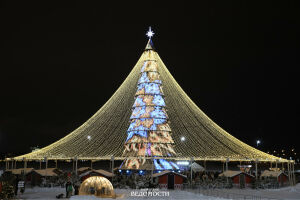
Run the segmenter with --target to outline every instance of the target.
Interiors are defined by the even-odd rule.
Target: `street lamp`
[[[258,145],[262,142],[259,140],[256,141],[257,146],[258,148]]]

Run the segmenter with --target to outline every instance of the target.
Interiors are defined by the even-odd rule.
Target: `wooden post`
[[[228,157],[226,160],[226,171],[228,171],[228,167],[229,159]]]
[[[291,186],[293,186],[292,177],[292,168],[290,160],[289,162],[289,168],[290,180]]]
[[[6,166],[6,170],[8,170],[8,161],[9,160],[5,159]]]
[[[114,156],[111,156],[112,166],[111,171],[112,169],[112,175],[114,173],[113,169],[114,171]]]
[[[75,160],[75,174],[78,175],[78,169],[77,171],[78,167],[77,169],[78,165],[78,160],[76,155]]]
[[[291,186],[293,186],[293,182],[292,171],[292,162],[289,162],[290,166],[290,174],[291,182]]]
[[[73,164],[72,168],[72,172],[74,172],[75,171],[74,162],[75,159],[72,159],[72,166]]]
[[[113,175],[114,175],[114,156],[111,156],[112,166],[112,170],[111,168],[112,172],[111,170],[112,174]],[[112,185],[113,183],[113,177],[112,178]]]
[[[90,168],[93,169],[93,161],[91,159],[91,163]]]
[[[15,160],[14,169],[17,169],[17,160]]]
[[[38,160],[40,161],[40,171],[42,168],[42,160]]]
[[[25,174],[25,170],[27,167],[27,161],[24,157],[24,172]]]
[[[195,160],[191,157],[190,161],[191,159],[191,167],[190,171],[191,169],[190,173],[191,181],[191,186],[192,184],[193,180],[192,182],[193,174],[192,165],[194,161]],[[205,162],[205,161],[204,160],[204,162]]]
[[[272,160],[270,163],[270,168],[272,168]]]
[[[278,160],[276,160],[276,164],[275,165],[277,171],[278,166],[277,162],[278,164]]]
[[[23,180],[25,180],[26,171],[27,167],[27,161],[25,157],[23,158],[24,164],[24,169]]]
[[[223,173],[224,171],[225,165],[224,167],[225,163],[223,160]]]
[[[228,171],[228,166],[229,158],[227,158],[226,161],[226,171]],[[226,176],[227,184],[229,183],[228,176]]]
[[[257,163],[258,165],[258,160],[257,158],[255,162],[256,176],[256,181],[258,178],[258,168]]]
[[[289,178],[290,184],[292,187],[293,184],[292,179],[292,175],[291,162],[290,161],[288,162],[289,166]]]
[[[289,165],[287,161],[287,171],[288,177],[288,181],[290,181],[289,172]]]
[[[292,165],[292,169],[293,181],[293,185],[296,185],[295,172],[294,167],[295,163],[293,161]]]
[[[289,167],[290,181],[290,185],[292,186],[293,185],[292,182],[292,175],[291,162],[289,160]]]
[[[45,169],[49,168],[48,167],[48,161],[47,157],[43,158],[45,159]]]
[[[287,163],[288,175],[289,184],[291,185],[291,181],[290,172],[290,167],[289,160]]]
[[[293,181],[292,168],[292,163],[290,162],[289,161],[290,165],[290,174],[291,182],[291,186],[293,186]]]

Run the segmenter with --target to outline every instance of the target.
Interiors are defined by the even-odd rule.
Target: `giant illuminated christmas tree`
[[[153,46],[151,38],[154,33],[152,32],[150,28],[147,34],[149,38],[145,51],[146,56],[141,69],[140,77],[137,84],[137,91],[135,95],[135,100],[132,109],[132,114],[130,118],[130,124],[127,132],[128,136],[125,143],[125,149],[123,153],[123,157],[128,157],[122,165],[122,168],[131,169],[147,169],[153,164],[156,169],[178,169],[177,165],[170,161],[165,160],[161,157],[172,157],[176,156],[173,146],[174,142],[171,136],[171,127],[170,129],[162,85],[159,74],[157,61],[152,54],[154,54]]]
[[[120,87],[102,107],[88,120],[69,134],[57,141],[37,151],[11,158],[7,158],[6,161],[43,160],[47,157],[47,160],[86,160],[95,161],[115,159],[124,161],[121,167],[123,169],[176,169],[177,167],[171,160],[188,160],[193,159],[199,161],[236,161],[247,162],[251,161],[276,162],[288,162],[286,160],[267,154],[244,143],[224,130],[214,122],[193,102],[176,81],[154,49],[151,39],[153,32],[149,30],[148,34],[150,38],[144,51],[131,71]],[[195,81],[194,90],[197,86],[197,81]]]

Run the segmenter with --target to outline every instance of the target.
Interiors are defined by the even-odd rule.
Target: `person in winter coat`
[[[15,180],[15,185],[14,190],[16,196],[18,192],[18,187],[19,179],[18,176]]]
[[[76,183],[73,185],[74,189],[74,195],[78,195],[79,193],[79,185],[80,184]]]
[[[73,188],[72,184],[69,180],[66,184],[66,198],[70,198],[72,194]]]

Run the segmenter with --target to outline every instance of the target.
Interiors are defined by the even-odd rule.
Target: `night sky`
[[[43,147],[61,138],[79,126],[94,114],[110,97],[125,79],[141,55],[147,41],[145,34],[150,25],[155,33],[153,41],[157,51],[166,65],[177,81],[194,102],[212,119],[219,125],[234,136],[255,147],[257,138],[263,140],[260,149],[267,151],[282,148],[299,148],[299,142],[296,138],[299,133],[299,47],[299,13],[300,7],[298,1],[281,1],[281,5],[270,1],[205,1],[193,5],[184,1],[177,5],[174,1],[166,6],[152,1],[142,1],[138,4],[120,4],[114,1],[110,5],[97,1],[98,3],[77,2],[73,1],[47,4],[43,1],[15,3],[11,1],[2,1],[0,11],[1,21],[0,98],[0,155],[16,155],[29,152],[31,147],[36,146]]]

